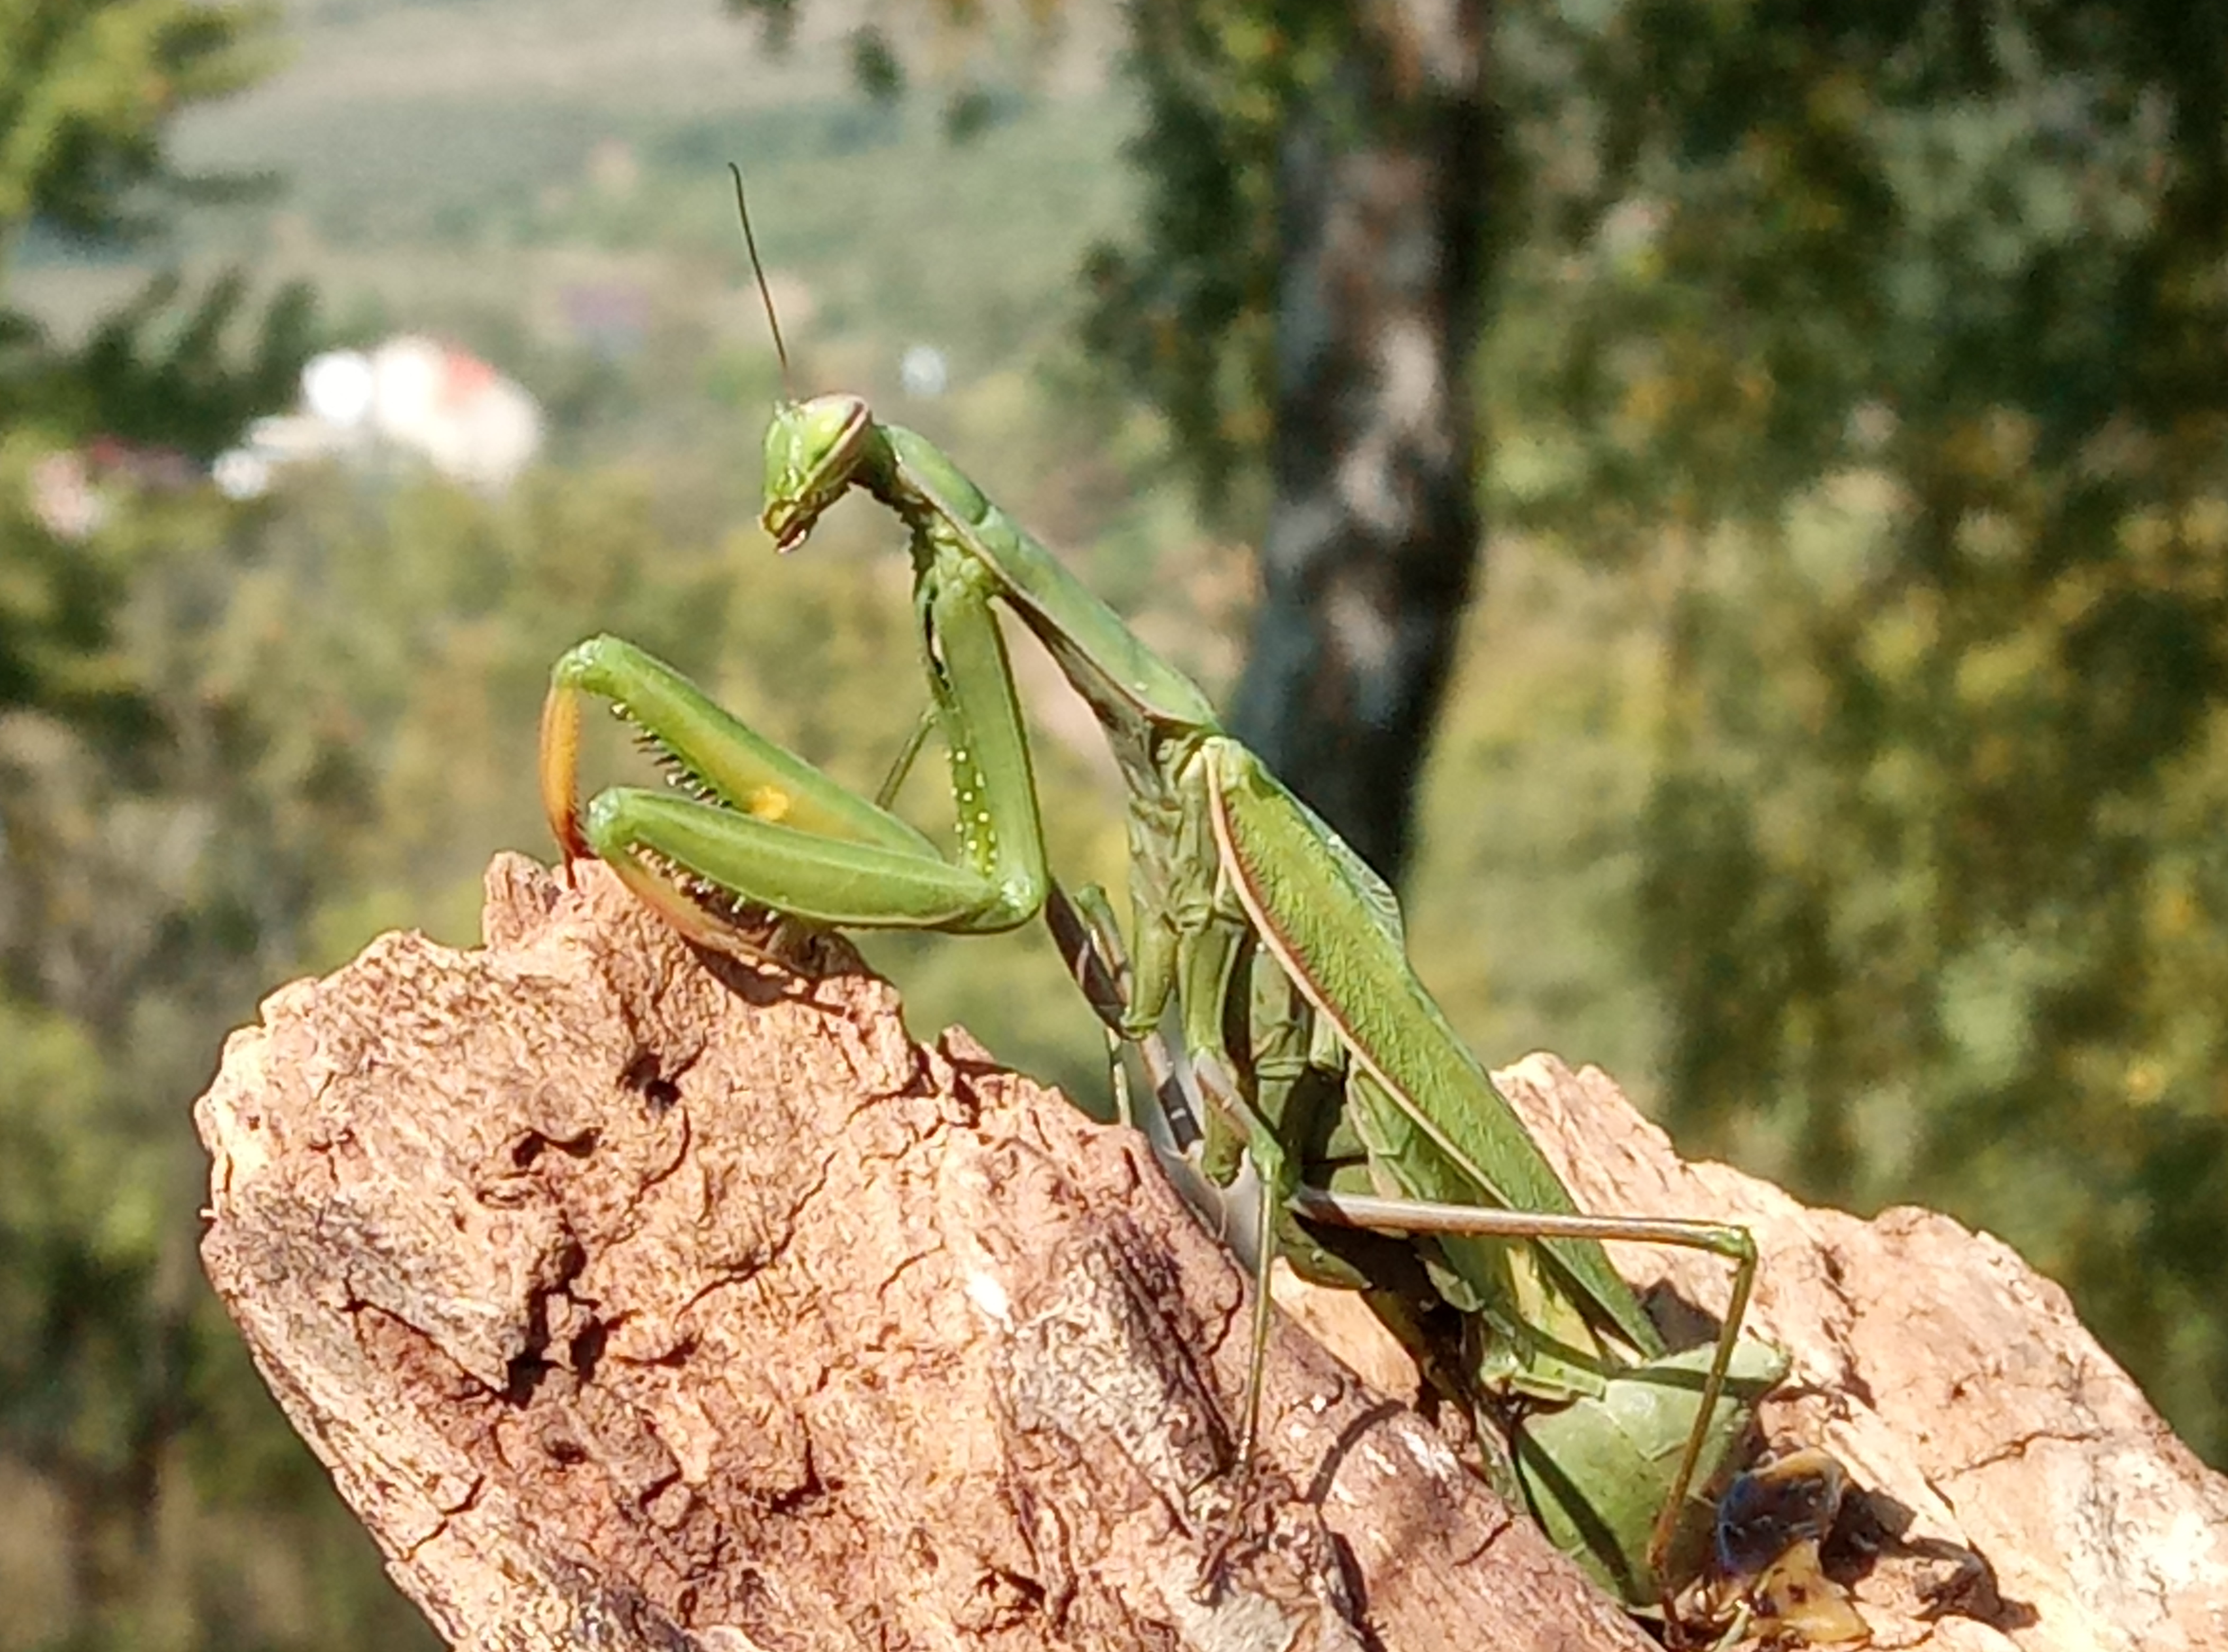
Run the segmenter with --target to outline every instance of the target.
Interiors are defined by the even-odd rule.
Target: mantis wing
[[[1203,750],[1214,834],[1239,900],[1265,946],[1351,1053],[1354,1060],[1468,1188],[1411,1188],[1412,1197],[1495,1204],[1512,1210],[1568,1214],[1576,1207],[1546,1160],[1409,967],[1397,924],[1384,915],[1392,898],[1380,879],[1353,875],[1355,857],[1241,745],[1226,738],[1210,740]],[[1661,1353],[1660,1335],[1597,1241],[1555,1238],[1538,1241],[1576,1290],[1644,1358]]]

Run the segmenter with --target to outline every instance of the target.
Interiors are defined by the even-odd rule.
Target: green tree
[[[207,191],[212,181],[187,178],[171,167],[163,145],[165,124],[182,106],[241,89],[272,67],[274,10],[266,5],[195,4],[187,0],[25,0],[0,19],[0,261],[10,256],[35,221],[62,234],[102,238],[144,222],[133,215],[135,192],[148,189],[174,197]]]
[[[2228,1456],[2228,1274],[2193,1234],[2228,1218],[2228,1054],[2215,1030],[2228,898],[2212,823],[2221,785],[2228,407],[2228,162],[2219,19],[2180,6],[2056,4],[1987,17],[1950,7],[1631,7],[1536,38],[1596,93],[1597,165],[1545,206],[1560,214],[1520,279],[1573,294],[1552,332],[1504,344],[1499,371],[1532,436],[1522,515],[1613,553],[1672,591],[1662,762],[1650,810],[1643,960],[1670,1000],[1667,1098],[1674,1118],[1811,1194],[1865,1205],[1919,1199],[1999,1231],[2072,1288],[2084,1314],[2201,1450]]]
[[[9,1568],[26,1544],[58,1558],[60,1585],[17,1608],[8,1633],[74,1645],[187,1646],[268,1636],[250,1610],[257,1527],[302,1496],[304,1457],[272,1413],[193,1265],[198,1160],[183,1123],[182,1076],[202,1066],[210,1007],[242,1005],[240,930],[209,917],[195,842],[208,817],[185,785],[191,735],[144,643],[149,586],[174,580],[229,535],[233,514],[202,489],[141,488],[119,477],[103,490],[106,522],[55,527],[31,503],[45,479],[97,438],[203,458],[291,389],[311,329],[306,298],[286,293],[266,311],[242,359],[246,285],[227,277],[189,303],[167,277],[74,347],[60,346],[22,313],[0,310],[0,1480],[31,1516],[10,1524]],[[182,178],[167,163],[163,132],[180,106],[245,86],[272,61],[268,10],[172,0],[44,1],[0,15],[0,269],[29,240],[112,242],[147,234],[165,209],[217,192],[222,181]],[[346,1615],[392,1623],[361,1535],[334,1518],[329,1499],[294,1521],[291,1553]],[[191,1425],[220,1415],[232,1422],[228,1451],[195,1453]],[[243,1520],[211,1517],[229,1499],[253,1511]]]
[[[0,274],[31,234],[99,244],[147,234],[162,204],[238,193],[243,180],[183,176],[169,162],[162,142],[166,124],[181,106],[245,87],[276,62],[269,8],[170,0],[32,0],[0,14]],[[205,459],[234,436],[246,413],[267,407],[278,384],[290,385],[307,348],[309,300],[299,291],[280,294],[266,317],[257,360],[245,371],[225,356],[222,342],[240,319],[246,290],[237,276],[220,280],[182,320],[172,314],[180,283],[165,276],[75,351],[58,348],[30,317],[0,305],[0,461],[10,499],[26,496],[31,470],[42,452],[105,433],[143,444],[177,445]],[[139,707],[106,650],[106,619],[123,592],[125,573],[99,547],[61,545],[26,513],[6,519],[7,577],[0,581],[0,708],[35,705],[106,721],[111,735],[144,730]]]

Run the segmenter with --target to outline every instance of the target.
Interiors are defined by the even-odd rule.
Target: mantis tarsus
[[[914,567],[913,601],[933,719],[948,751],[961,851],[948,860],[923,833],[747,728],[669,667],[610,637],[582,643],[557,663],[542,727],[541,779],[553,828],[569,856],[599,855],[691,940],[746,956],[732,922],[747,906],[813,925],[977,932],[1012,928],[1037,915],[1050,889],[1022,717],[994,607],[1002,604],[1033,633],[1095,714],[1129,791],[1131,908],[1126,991],[1100,1009],[1131,1042],[1152,1038],[1172,1005],[1182,1049],[1209,1103],[1210,1171],[1226,1179],[1242,1144],[1262,1182],[1264,1233],[1256,1277],[1256,1367],[1245,1402],[1240,1462],[1251,1454],[1271,1256],[1381,1296],[1437,1295],[1464,1316],[1458,1380],[1506,1420],[1515,1484],[1556,1541],[1632,1606],[1662,1605],[1707,1543],[1706,1488],[1745,1436],[1754,1399],[1784,1373],[1777,1352],[1738,1335],[1756,1265],[1745,1232],[1709,1223],[1585,1217],[1409,966],[1393,897],[1351,850],[1220,727],[1207,700],[919,435],[876,420],[861,398],[839,394],[778,403],[766,438],[765,527],[784,553],[800,546],[826,509],[855,485],[893,510],[907,529]],[[1738,1272],[1722,1334],[1710,1349],[1672,1354],[1600,1245],[1604,1239],[1675,1244],[1727,1256]],[[671,765],[691,795],[618,787],[576,804],[579,712],[584,695],[606,699]],[[1387,1288],[1297,1218],[1393,1229],[1430,1284]]]

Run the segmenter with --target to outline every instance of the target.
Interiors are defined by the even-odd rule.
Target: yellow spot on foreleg
[[[746,811],[753,817],[771,823],[779,823],[791,812],[793,800],[791,793],[778,786],[767,783],[753,789],[746,803]]]

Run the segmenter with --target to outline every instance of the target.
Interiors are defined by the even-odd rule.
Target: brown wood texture
[[[592,866],[574,892],[522,856],[490,867],[482,950],[388,934],[336,975],[282,989],[234,1040],[195,1118],[214,1160],[205,1263],[274,1393],[383,1548],[394,1578],[458,1647],[758,1648],[1644,1648],[1651,1642],[1491,1495],[1402,1398],[1397,1366],[1373,1386],[1284,1319],[1270,1354],[1264,1471],[1237,1502],[1226,1431],[1245,1380],[1247,1286],[1126,1132],[1098,1127],[954,1033],[926,1049],[906,1036],[892,989],[829,942],[810,979],[705,964]],[[1798,1380],[1770,1409],[1777,1443],[1827,1444],[1851,1465],[1865,1514],[1847,1566],[1880,1646],[2228,1648],[2228,1489],[2174,1440],[2048,1285],[1999,1245],[1922,1212],[1890,1212],[1873,1224],[1804,1207],[1720,1166],[1684,1166],[1603,1079],[1534,1057],[1501,1077],[1591,1206],[1751,1220],[1767,1252],[1757,1318],[1795,1355]],[[1706,1309],[1724,1292],[1720,1269],[1673,1258],[1665,1286]]]

